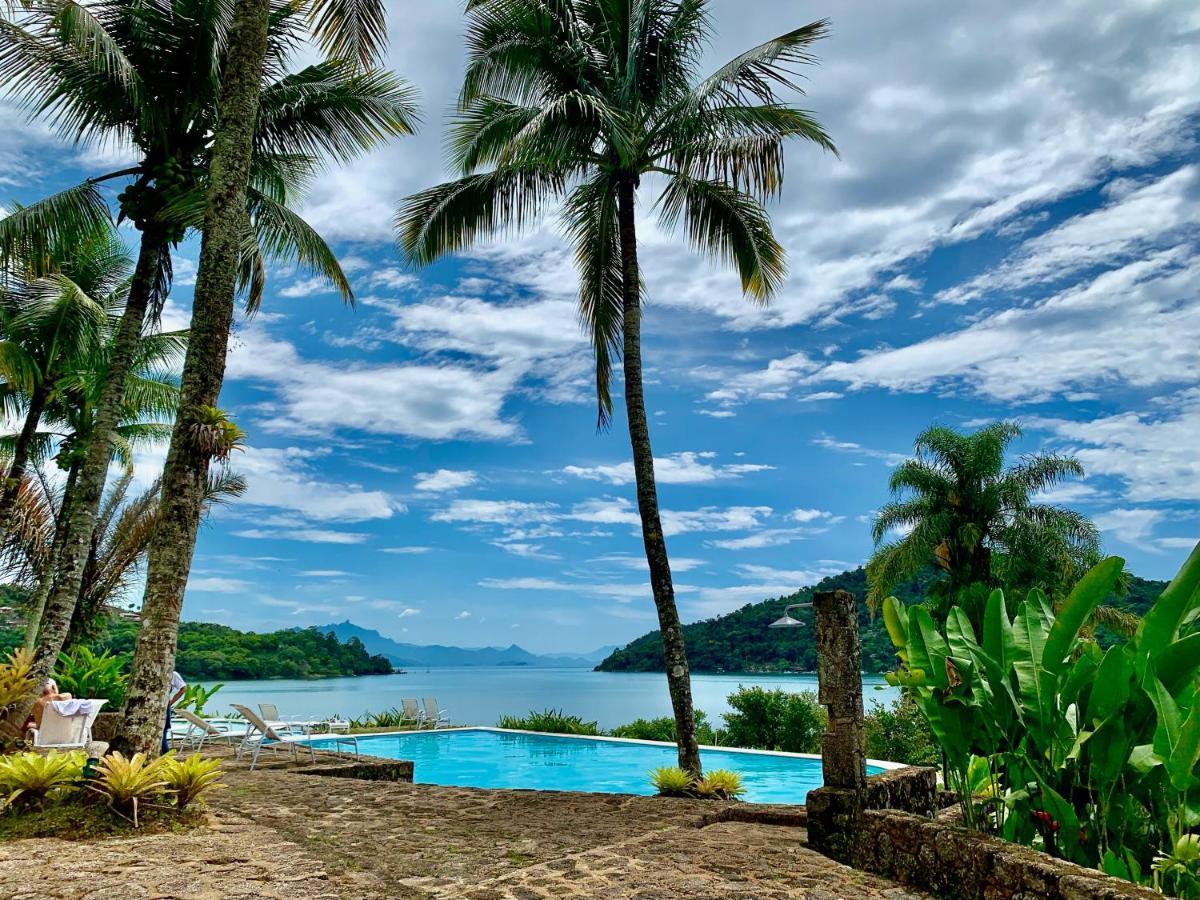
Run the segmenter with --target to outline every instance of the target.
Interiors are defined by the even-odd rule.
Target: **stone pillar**
[[[840,590],[814,593],[815,631],[819,689],[818,700],[828,711],[828,728],[822,743],[823,777],[825,787],[850,789],[862,793],[866,785],[864,721],[861,664],[861,648],[855,599],[850,593]]]
[[[813,848],[843,863],[852,864],[866,796],[864,717],[861,672],[861,648],[855,598],[843,589],[829,592],[816,592],[813,597],[819,690],[817,699],[828,711],[828,728],[822,743],[822,755],[824,786],[809,793],[807,801],[809,842]]]

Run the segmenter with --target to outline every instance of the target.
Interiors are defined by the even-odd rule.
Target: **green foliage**
[[[106,651],[97,654],[85,646],[80,646],[70,653],[61,653],[53,674],[61,690],[78,698],[108,699],[110,708],[118,707],[123,703],[128,676],[125,671],[130,659],[124,655],[113,655]]]
[[[1176,858],[1182,840],[1200,824],[1200,634],[1194,627],[1200,612],[1200,545],[1150,608],[1131,641],[1104,649],[1081,636],[1085,623],[1121,577],[1124,561],[1111,557],[1089,570],[1055,612],[1041,592],[1034,589],[1011,613],[1002,590],[988,597],[979,639],[962,608],[951,608],[943,630],[938,629],[926,610],[887,599],[884,612],[902,665],[891,680],[904,686],[924,713],[947,760],[947,780],[964,791],[964,813],[969,822],[1063,858],[1135,879],[1148,877],[1156,860]],[[1185,889],[1188,872],[1166,861],[1175,889]]]
[[[0,664],[0,720],[5,720],[14,708],[34,695],[38,689],[32,669],[33,659],[32,651],[16,648],[8,653],[5,661]]]
[[[169,786],[168,768],[174,763],[170,754],[151,760],[143,753],[139,752],[128,758],[119,752],[114,752],[103,759],[98,767],[89,787],[106,798],[110,807],[120,815],[130,817],[134,827],[138,826],[139,805],[161,798]]]
[[[1023,431],[1013,422],[997,422],[966,435],[945,426],[931,426],[915,439],[916,456],[895,467],[888,486],[896,499],[881,506],[871,529],[877,548],[867,566],[870,605],[875,608],[895,585],[933,563],[946,574],[941,588],[950,598],[974,584],[1004,584],[1023,594],[1035,586],[1057,599],[1100,558],[1099,531],[1087,518],[1067,508],[1034,503],[1034,496],[1068,477],[1084,475],[1082,465],[1073,457],[1040,454],[1023,458],[1016,466],[1004,467],[1006,449]],[[903,531],[903,537],[886,540],[895,531]]]
[[[820,752],[820,737],[826,729],[827,715],[812,691],[794,693],[779,689],[767,690],[760,687],[740,687],[737,692],[729,696],[728,701],[734,711],[724,714],[725,726],[722,740],[728,746],[807,753]]]
[[[601,733],[595,721],[587,722],[577,716],[565,714],[562,710],[547,709],[541,712],[531,711],[526,717],[502,716],[498,723],[498,727],[519,730],[572,735],[597,735]]]
[[[903,697],[889,707],[875,701],[866,714],[864,726],[867,757],[874,759],[923,766],[941,766],[941,753],[927,720],[917,704],[908,696]]]
[[[811,601],[814,591],[847,590],[859,599],[867,595],[866,569],[859,568],[826,578],[793,594],[745,606],[723,616],[683,626],[690,670],[694,672],[810,672],[816,669],[815,635],[811,627],[770,629],[766,626],[781,616],[786,605]],[[858,605],[858,616],[864,673],[884,673],[894,666],[895,653],[881,616],[872,614],[863,602]],[[596,667],[602,671],[664,672],[661,636],[656,629],[615,651]],[[1131,578],[1126,596],[1117,592],[1105,599],[1105,605],[1118,607],[1141,615],[1164,588],[1165,582]],[[894,587],[892,594],[908,605],[924,603],[932,596],[940,574],[932,567],[927,567]],[[1116,637],[1101,627],[1099,631],[1101,643],[1111,643]]]
[[[707,772],[695,783],[694,788],[697,794],[702,797],[726,800],[736,800],[746,792],[740,775],[732,771],[720,769],[715,769]]]
[[[60,794],[73,788],[81,777],[86,760],[86,753],[76,752],[42,754],[34,752],[25,752],[0,756],[0,793],[3,793],[6,806],[37,803],[51,796]]]
[[[218,624],[186,622],[180,625],[176,668],[186,678],[196,680],[226,680],[284,678],[317,678],[353,675],[389,674],[394,669],[385,656],[371,656],[357,638],[342,643],[335,635],[323,633],[314,628],[287,630],[262,634],[240,631]],[[105,635],[94,642],[93,649],[110,651],[116,654],[131,654],[136,643],[137,625],[131,622],[114,621]]]
[[[175,708],[182,709],[191,709],[194,714],[202,718],[205,716],[207,704],[217,692],[225,686],[222,681],[206,689],[202,684],[192,683],[187,685],[183,695],[177,703]]]
[[[693,777],[691,773],[677,766],[655,768],[649,773],[651,784],[661,796],[690,796],[693,788]]]
[[[349,719],[351,731],[384,728],[415,727],[416,723],[410,716],[406,716],[402,709],[393,706],[393,708],[373,713],[369,712],[360,717]]]
[[[640,718],[629,723],[612,729],[609,734],[614,737],[668,742],[673,743],[677,741],[676,724],[674,717],[661,717],[653,719]],[[696,710],[694,714],[696,737],[699,744],[706,745],[718,744],[718,737],[702,710]]]
[[[177,808],[184,809],[199,796],[208,791],[226,787],[219,781],[221,764],[219,759],[203,757],[199,752],[185,758],[178,758],[171,754],[164,758],[168,761],[163,766],[163,777],[166,783],[166,789],[174,794]]]

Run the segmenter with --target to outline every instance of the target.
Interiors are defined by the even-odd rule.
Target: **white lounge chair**
[[[416,699],[402,699],[401,703],[402,721],[401,725],[409,723],[415,728],[420,728],[423,721],[424,714],[421,710]]]
[[[280,714],[276,705],[271,703],[259,703],[259,709],[262,717],[266,722],[274,727],[281,727],[291,726],[298,727],[310,732],[323,723],[312,720],[284,719]]]
[[[201,750],[207,741],[225,742],[230,743],[241,736],[231,729],[228,724],[210,722],[185,709],[176,709],[172,711],[172,716],[178,716],[188,723],[188,729],[183,735],[175,739],[180,747],[197,751]]]
[[[298,761],[300,745],[295,738],[303,735],[303,731],[295,729],[288,723],[269,723],[247,707],[237,704],[232,704],[233,708],[247,720],[248,728],[238,746],[236,758],[240,761],[244,753],[253,750],[250,769],[255,768],[259,754],[264,744],[268,742],[274,752],[284,748]],[[315,751],[311,744],[306,745],[315,763],[316,759]]]
[[[107,743],[92,741],[92,727],[102,708],[108,701],[104,699],[86,699],[82,700],[49,701],[42,710],[40,728],[33,729],[33,748],[39,752],[86,750],[90,756],[102,756],[108,747]]]
[[[436,698],[428,697],[423,700],[424,708],[422,720],[422,726],[435,729],[449,725],[449,720],[447,711],[440,709],[437,702]]]

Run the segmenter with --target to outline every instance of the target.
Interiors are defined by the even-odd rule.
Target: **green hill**
[[[788,672],[816,670],[814,631],[810,628],[768,629],[769,623],[780,617],[788,604],[809,601],[814,591],[842,588],[860,598],[859,623],[862,639],[864,672],[886,672],[895,668],[895,655],[880,616],[872,618],[861,600],[866,594],[866,574],[862,567],[823,579],[817,585],[801,589],[794,594],[747,605],[723,616],[684,626],[684,634],[690,669],[695,672]],[[596,667],[600,671],[664,671],[660,634],[656,629],[611,654]],[[1115,603],[1140,614],[1144,612],[1167,584],[1134,577],[1128,595]],[[920,602],[935,577],[932,570],[896,587],[893,593],[906,603]],[[801,618],[811,623],[811,612]]]

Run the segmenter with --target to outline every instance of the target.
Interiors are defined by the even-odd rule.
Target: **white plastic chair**
[[[104,699],[86,699],[88,700],[51,701],[45,704],[42,711],[40,728],[33,729],[33,748],[39,752],[89,750],[94,742],[92,738],[92,727],[102,708],[108,701]],[[77,713],[65,716],[60,710],[65,709],[79,709]],[[88,704],[86,712],[81,704]],[[102,748],[107,750],[107,744]]]
[[[196,715],[191,711],[178,708],[172,711],[172,716],[178,716],[188,723],[188,729],[181,737],[177,739],[180,747],[198,751],[202,749],[205,743],[209,740],[231,742],[240,735],[235,734],[227,724],[218,725],[208,721]]]
[[[286,748],[297,762],[299,757],[299,745],[295,738],[304,734],[302,730],[298,732],[288,723],[269,723],[244,705],[232,704],[233,708],[247,720],[249,726],[237,749],[236,757],[239,762],[246,751],[253,750],[250,769],[254,769],[263,745],[269,741],[273,751],[277,752],[282,747]],[[316,761],[315,751],[311,744],[306,745],[314,762]]]
[[[423,700],[424,707],[423,724],[431,729],[435,729],[449,725],[449,720],[447,711],[440,709],[437,702],[436,698],[428,697]]]

